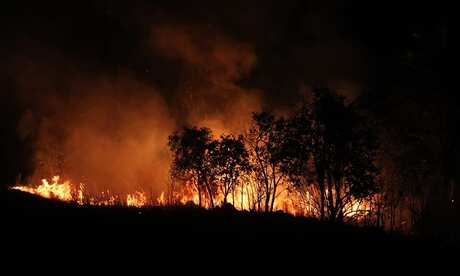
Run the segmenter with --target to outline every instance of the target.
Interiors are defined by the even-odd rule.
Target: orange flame
[[[56,199],[67,202],[74,202],[80,205],[109,206],[123,205],[138,208],[154,205],[158,205],[162,206],[175,204],[184,205],[190,202],[199,206],[199,196],[197,191],[189,185],[185,185],[178,187],[174,191],[162,192],[155,202],[149,202],[145,193],[141,191],[135,191],[126,195],[126,200],[121,200],[121,196],[113,194],[108,190],[98,195],[93,195],[89,196],[85,191],[85,186],[82,182],[76,188],[69,180],[61,181],[61,176],[53,176],[49,182],[47,179],[42,179],[42,184],[36,187],[24,186],[19,185],[11,188],[17,190],[41,196],[47,198]],[[274,211],[282,211],[297,216],[318,216],[312,194],[307,191],[303,193],[287,189],[287,184],[281,184],[275,200]],[[260,210],[258,204],[262,201],[254,195],[254,191],[257,187],[253,180],[238,186],[228,195],[227,202],[231,204],[238,210],[246,210],[255,211]],[[355,199],[346,204],[345,208],[344,216],[350,218],[364,218],[373,208],[371,200],[360,199],[360,200]],[[224,197],[222,193],[217,193],[214,198],[215,204],[219,204],[224,201]],[[210,208],[205,195],[202,195],[202,206],[206,208]]]
[[[74,202],[80,205],[109,206],[122,205],[123,201],[120,200],[120,196],[112,194],[109,190],[105,191],[98,195],[88,195],[85,193],[86,187],[82,182],[76,187],[68,180],[62,182],[60,176],[53,176],[51,179],[51,183],[46,179],[42,179],[42,184],[36,187],[32,187],[27,185],[18,185],[11,188],[13,189],[37,195],[45,198],[56,199],[67,202]],[[147,205],[147,198],[144,192],[135,191],[135,192],[126,196],[126,201],[124,202],[127,206],[139,208]]]
[[[51,198],[58,199],[64,201],[73,201],[73,187],[69,181],[65,181],[60,184],[60,176],[54,176],[50,185],[47,179],[42,179],[42,184],[35,188],[24,186],[15,186],[11,189],[14,189],[29,193],[38,195],[47,198]]]
[[[127,196],[126,205],[132,207],[139,207],[137,208],[143,207],[147,205],[147,197],[146,197],[144,192],[141,192],[137,191],[132,194],[128,194]]]

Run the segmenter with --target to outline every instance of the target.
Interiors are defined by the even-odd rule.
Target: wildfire
[[[113,194],[108,190],[96,195],[88,195],[85,185],[81,183],[77,186],[73,185],[70,180],[62,181],[60,176],[53,176],[51,180],[43,179],[41,185],[35,187],[15,185],[13,189],[41,196],[47,198],[76,203],[80,205],[107,206],[125,206],[139,208],[151,205],[184,205],[190,203],[200,206],[200,198],[198,192],[188,185],[178,187],[173,191],[162,192],[155,202],[149,202],[145,192],[141,191],[137,191],[128,194],[124,197]],[[307,192],[303,194],[297,191],[291,191],[282,187],[277,195],[274,207],[274,211],[281,211],[298,216],[318,216],[317,211],[315,208],[312,194]],[[243,210],[254,211],[261,210],[260,204],[262,200],[254,196],[254,183],[249,182],[244,185],[238,186],[228,195],[227,202],[231,204],[238,210]],[[358,218],[365,217],[372,209],[372,201],[360,199],[349,202],[346,206],[344,216],[351,218]],[[201,196],[201,206],[207,208],[211,207],[207,201],[205,195]],[[219,204],[225,200],[221,193],[217,193],[215,197],[216,203]]]
[[[34,194],[47,198],[51,198],[58,199],[64,201],[73,201],[73,187],[69,181],[65,181],[60,184],[60,176],[55,176],[51,178],[51,183],[46,179],[42,179],[42,184],[35,188],[30,187],[26,186],[16,186],[12,188],[18,190],[29,193]]]
[[[114,195],[108,190],[103,192],[98,195],[88,195],[84,184],[80,183],[78,186],[74,186],[69,180],[61,181],[61,176],[53,176],[50,181],[47,179],[41,179],[42,184],[36,187],[32,187],[27,185],[20,185],[12,187],[13,189],[37,195],[46,198],[55,199],[67,202],[74,202],[80,205],[109,206],[123,205],[140,208],[147,205],[147,198],[144,192],[135,191],[132,195],[128,193],[124,202],[119,195]]]
[[[136,191],[135,193],[127,195],[127,200],[126,202],[127,206],[134,207],[142,207],[147,205],[147,197],[146,197],[144,192],[140,192]]]

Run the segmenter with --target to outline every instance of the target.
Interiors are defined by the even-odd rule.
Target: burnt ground
[[[339,257],[343,256],[357,260],[364,258],[372,259],[377,255],[384,255],[388,262],[411,256],[434,256],[446,253],[456,248],[432,240],[387,233],[379,229],[320,222],[315,219],[294,217],[283,213],[266,214],[236,211],[230,208],[220,208],[213,210],[206,210],[191,206],[173,207],[157,207],[141,209],[121,207],[103,207],[81,206],[45,199],[18,191],[8,190],[0,190],[1,217],[3,230],[2,239],[3,249],[7,248],[20,257],[41,255],[44,250],[51,256],[78,252],[83,251],[85,255],[90,254],[99,255],[126,253],[132,257],[141,254],[156,254],[163,252],[165,256],[175,258],[183,256],[211,258],[227,254],[232,256],[263,257],[267,261],[293,257],[305,261],[309,255]]]

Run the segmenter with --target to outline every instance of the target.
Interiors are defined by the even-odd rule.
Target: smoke
[[[230,132],[241,132],[246,128],[251,117],[251,113],[260,109],[261,103],[261,90],[240,87],[237,82],[249,74],[256,65],[257,59],[255,52],[249,44],[234,41],[215,30],[201,27],[181,26],[173,24],[159,24],[152,27],[152,44],[155,50],[170,58],[182,62],[185,72],[184,80],[177,87],[175,98],[179,108],[185,111],[188,124],[208,126],[218,135]]]
[[[150,51],[173,63],[180,62],[180,82],[175,85],[172,91],[161,90],[152,83],[141,79],[131,70],[106,70],[102,67],[90,66],[86,63],[72,58],[53,48],[36,46],[33,51],[19,52],[10,59],[9,74],[14,81],[16,97],[25,106],[16,130],[21,138],[33,141],[34,153],[31,157],[35,170],[29,182],[37,183],[41,178],[59,175],[76,183],[84,183],[91,192],[111,191],[120,194],[141,190],[157,194],[164,189],[167,182],[171,156],[167,144],[167,138],[174,130],[183,125],[197,125],[211,128],[215,134],[242,132],[248,125],[251,113],[260,109],[260,90],[242,88],[237,82],[251,72],[258,60],[250,45],[232,40],[216,31],[204,31],[198,27],[193,28],[170,24],[153,25],[151,34],[146,40]]]
[[[160,93],[153,87],[137,80],[128,73],[108,74],[101,73],[89,75],[73,68],[61,57],[59,62],[47,54],[47,61],[37,58],[15,59],[15,68],[18,96],[27,108],[18,124],[18,132],[23,139],[29,138],[33,140],[35,153],[33,157],[35,172],[31,180],[35,184],[41,178],[59,174],[77,183],[81,182],[86,184],[89,190],[96,191],[110,190],[117,193],[121,193],[141,189],[154,192],[160,191],[167,181],[170,156],[167,147],[167,138],[174,128],[174,119],[170,114],[169,109]]]

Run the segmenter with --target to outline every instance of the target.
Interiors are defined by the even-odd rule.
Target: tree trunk
[[[320,175],[318,179],[318,181],[320,192],[320,220],[323,221],[324,221],[325,217],[325,192],[324,177],[323,177]]]
[[[214,208],[214,199],[212,193],[212,192],[209,185],[208,184],[206,180],[206,187],[208,194],[211,206],[211,208]]]
[[[340,177],[337,177],[337,179],[335,179],[335,183],[336,201],[335,199],[336,208],[338,212],[337,219],[339,222],[343,222],[344,218],[343,209],[344,207],[342,203],[341,196],[341,188]]]
[[[335,220],[336,219],[336,215],[334,203],[334,200],[332,192],[332,188],[333,188],[331,176],[328,173],[327,175],[327,181],[328,189],[327,198],[329,203],[328,204],[329,219],[331,220]]]
[[[265,199],[265,207],[264,205],[265,212],[267,212],[269,211],[270,201],[270,197],[271,195],[269,181],[268,179],[265,179],[265,189],[266,187],[265,194],[266,198]]]
[[[274,208],[274,204],[276,196],[276,193],[277,185],[275,185],[274,188],[271,201],[270,208],[270,212],[273,212]]]
[[[224,192],[223,205],[227,204],[228,191],[226,188]]]
[[[269,212],[270,202],[270,195],[271,195],[267,190],[266,194],[265,207],[264,206],[265,212]]]

